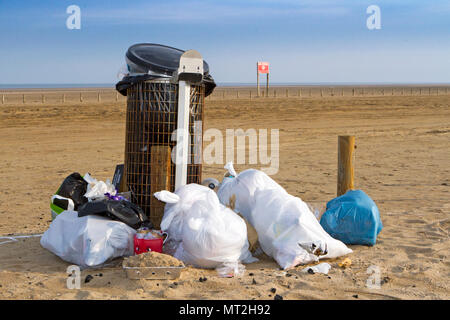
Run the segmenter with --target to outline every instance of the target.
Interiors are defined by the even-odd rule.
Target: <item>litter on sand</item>
[[[328,274],[329,270],[331,269],[331,265],[327,263],[321,263],[314,266],[303,268],[302,271],[304,273],[308,273],[313,274],[315,273]]]
[[[229,171],[218,188],[218,196],[221,202],[228,206],[232,205],[235,211],[241,213],[255,229],[258,235],[259,242],[264,252],[275,259],[280,266],[284,269],[292,268],[298,265],[311,263],[323,258],[334,258],[348,254],[352,252],[344,243],[331,237],[322,227],[305,202],[287,193],[284,189],[265,173],[259,170],[249,169],[237,174],[230,162],[224,167]]]
[[[214,269],[219,277],[239,277],[245,274],[245,265],[258,261],[255,257],[263,253],[271,257],[285,270],[326,259],[344,256],[352,252],[345,244],[374,244],[382,226],[378,210],[374,202],[363,191],[349,191],[344,195],[328,202],[325,213],[317,208],[312,208],[300,198],[290,194],[278,183],[261,170],[248,169],[237,174],[231,162],[225,165],[226,172],[221,182],[213,178],[201,179],[202,165],[190,162],[192,150],[203,147],[200,141],[190,133],[192,122],[202,125],[204,100],[214,89],[215,83],[209,72],[209,66],[198,51],[192,50],[185,51],[162,45],[142,43],[131,46],[126,53],[127,69],[122,80],[116,84],[116,89],[128,98],[124,164],[117,166],[112,180],[101,181],[88,174],[74,172],[65,178],[50,200],[52,223],[41,239],[41,245],[65,261],[87,268],[101,266],[115,258],[123,257],[122,265],[128,279],[176,279],[185,266]],[[186,131],[194,139],[190,145],[185,140],[174,148],[170,135]],[[328,273],[331,267],[327,262],[302,269],[310,273]],[[350,259],[345,259],[339,266],[350,266]]]
[[[161,229],[169,235],[167,246],[176,258],[198,267],[207,268],[216,268],[226,264],[243,262],[247,264],[258,260],[249,253],[246,225],[243,219],[230,209],[220,203],[216,193],[208,187],[196,184],[188,184],[177,189],[175,193],[164,191],[155,193],[155,197],[161,201],[166,202],[163,218],[161,224]]]
[[[375,245],[377,236],[381,231],[383,227],[378,208],[372,199],[362,190],[348,190],[345,194],[330,201],[327,204],[326,212],[321,217],[320,223],[325,230],[333,237],[342,241],[347,244]]]
[[[344,268],[350,267],[352,263],[351,259],[347,258],[344,259],[344,260],[339,263],[338,264],[339,267]]]

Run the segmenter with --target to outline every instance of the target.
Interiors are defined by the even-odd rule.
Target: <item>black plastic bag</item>
[[[79,208],[78,213],[78,217],[81,217],[89,215],[97,215],[107,217],[111,219],[120,221],[135,229],[142,227],[154,228],[148,218],[140,207],[128,201],[124,200],[116,201],[118,200],[101,200],[86,203]]]
[[[145,75],[140,75],[126,76],[120,81],[116,85],[116,90],[124,96],[128,95],[127,94],[127,89],[131,87],[136,84],[149,80],[159,79],[160,77],[154,75],[144,74]],[[209,96],[214,90],[216,83],[210,74],[204,76],[202,82],[205,86],[205,97]]]
[[[79,206],[89,201],[84,195],[86,193],[88,184],[78,172],[75,172],[65,178],[65,179],[58,190],[56,194],[63,197],[72,199],[74,203],[74,210],[77,210]]]

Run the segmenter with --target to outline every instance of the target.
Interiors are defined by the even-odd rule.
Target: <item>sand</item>
[[[285,299],[450,299],[449,281],[450,145],[450,96],[361,97],[236,99],[206,101],[205,128],[217,128],[223,131],[227,128],[278,128],[280,132],[280,171],[272,177],[294,195],[319,208],[336,196],[337,135],[355,134],[357,146],[356,154],[355,183],[375,200],[379,208],[384,227],[374,247],[350,246],[354,252],[348,256],[353,263],[345,269],[337,265],[345,259],[326,260],[332,267],[328,275],[302,273],[303,266],[287,272],[280,270],[272,259],[263,256],[260,261],[246,266],[246,274],[241,278],[220,278],[214,270],[187,268],[174,286],[171,280],[134,281],[126,278],[119,259],[100,269],[82,271],[82,280],[89,274],[94,278],[86,283],[82,281],[81,289],[66,289],[68,264],[41,247],[38,238],[29,238],[0,245],[0,299],[275,299],[271,287]],[[74,171],[89,172],[98,179],[112,178],[115,165],[123,162],[125,126],[125,104],[112,101],[104,103],[15,105],[0,107],[0,236],[43,233],[50,224],[49,198],[66,176]],[[224,171],[222,164],[203,166],[203,177],[222,178]],[[370,270],[379,270],[380,288],[370,288],[366,285],[371,276]],[[237,171],[258,166],[235,165]]]
[[[124,259],[124,266],[131,267],[182,267],[184,266],[183,262],[167,254],[160,253],[156,252],[146,252],[141,254],[129,257]]]

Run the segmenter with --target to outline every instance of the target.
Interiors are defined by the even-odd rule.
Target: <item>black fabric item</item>
[[[122,222],[135,229],[143,227],[153,228],[152,224],[139,206],[128,201],[124,200],[117,201],[115,200],[100,200],[86,203],[79,208],[78,213],[78,217],[81,217],[89,215],[97,215],[107,217],[113,220],[117,220]]]
[[[53,200],[53,204],[65,210],[69,209],[68,208],[69,202],[67,199],[60,199],[56,198]]]
[[[75,172],[65,178],[58,191],[57,194],[63,197],[72,199],[74,203],[74,210],[77,210],[79,206],[87,202],[89,200],[83,195],[86,193],[88,184],[78,172]]]
[[[144,81],[157,79],[161,77],[147,74],[143,74],[145,75],[126,76],[120,81],[116,85],[116,90],[124,96],[128,95],[127,94],[127,89],[132,86],[139,83]],[[204,76],[202,82],[205,86],[205,97],[209,96],[213,91],[216,86],[216,84],[210,74]]]

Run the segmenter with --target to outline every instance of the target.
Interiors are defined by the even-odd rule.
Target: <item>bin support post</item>
[[[344,194],[349,190],[354,188],[354,172],[353,155],[355,147],[355,136],[338,136],[338,164],[337,187],[337,196],[340,196]]]
[[[189,137],[189,114],[190,92],[190,84],[185,81],[179,81],[178,106],[177,131],[176,137],[177,137],[176,153],[175,158],[176,162],[175,183],[175,190],[179,187],[185,185],[187,181],[187,172]]]

